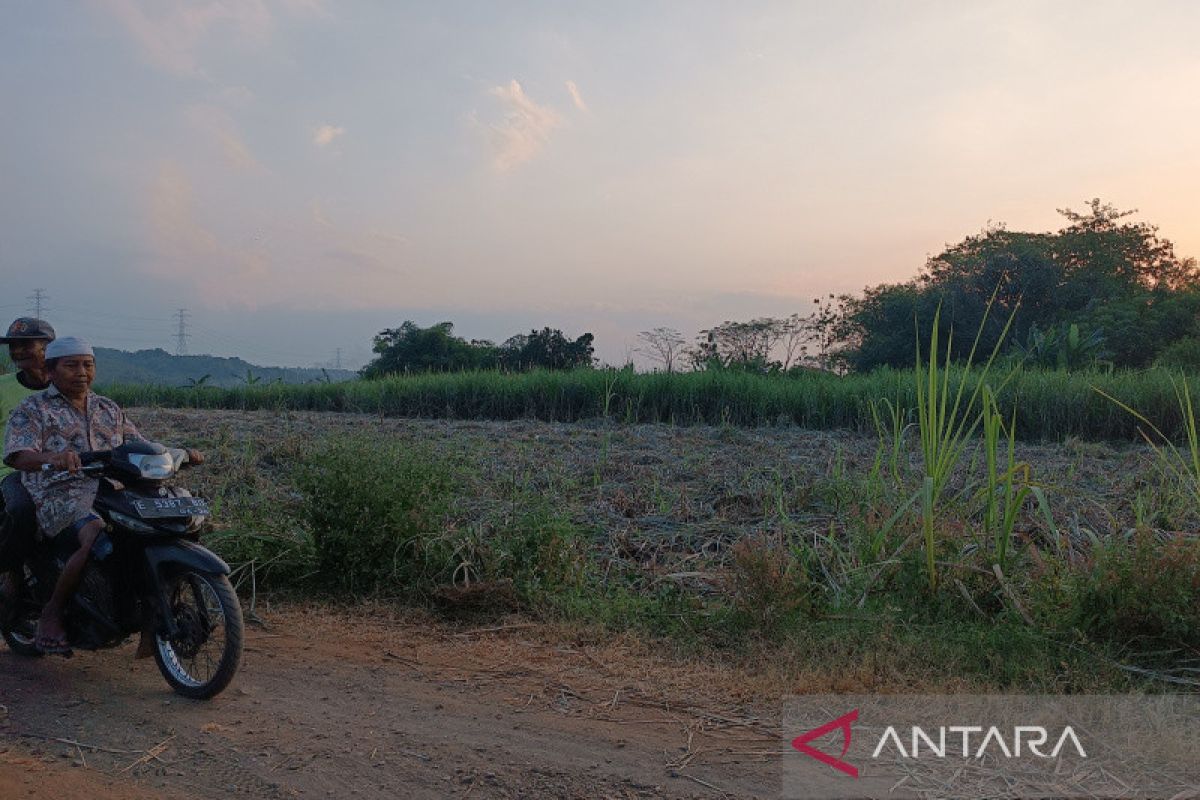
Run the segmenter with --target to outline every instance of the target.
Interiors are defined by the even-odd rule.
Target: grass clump
[[[302,496],[301,515],[311,533],[315,558],[315,582],[328,588],[356,594],[416,595],[451,577],[453,550],[445,535],[445,523],[457,483],[452,465],[425,446],[409,442],[354,436],[342,439],[327,439],[315,444],[295,470],[294,481]]]
[[[749,536],[733,544],[724,589],[735,616],[733,623],[745,629],[770,634],[789,624],[796,624],[813,615],[818,607],[817,590],[796,552],[765,536]]]
[[[1073,624],[1094,640],[1114,643],[1128,649],[1179,648],[1195,651],[1200,647],[1200,541],[1174,536],[1162,542],[1150,531],[1140,530],[1131,537],[1117,537],[1096,547],[1088,564],[1074,571],[1070,577],[1073,600],[1071,615]]]
[[[474,524],[457,540],[452,556],[455,565],[449,589],[441,592],[441,599],[469,607],[490,598],[502,605],[514,604],[528,610],[545,611],[557,607],[560,593],[581,589],[587,570],[586,542],[581,532],[566,514],[551,507],[547,499],[531,495],[513,503],[494,518]]]

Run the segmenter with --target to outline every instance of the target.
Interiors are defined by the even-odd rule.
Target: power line
[[[188,314],[186,309],[182,308],[177,311],[178,329],[176,335],[176,355],[184,355],[187,351],[186,343],[189,335],[186,330]]]
[[[26,298],[34,304],[30,309],[35,319],[44,319],[43,312],[49,309],[45,305],[48,300],[48,295],[43,288],[36,288],[32,294]]]

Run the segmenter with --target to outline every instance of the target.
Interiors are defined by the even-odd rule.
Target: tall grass
[[[295,385],[182,388],[113,384],[99,389],[124,405],[205,408],[356,412],[409,417],[510,420],[524,418],[565,422],[609,418],[622,422],[754,426],[786,424],[813,429],[875,430],[871,405],[880,398],[891,398],[896,408],[917,408],[914,371],[883,369],[868,374],[841,376],[816,371],[781,378],[731,372],[637,374],[620,370],[585,370],[515,374],[480,372],[402,376],[383,380]],[[1137,440],[1142,423],[1095,391],[1120,399],[1152,420],[1169,439],[1183,438],[1187,426],[1177,398],[1178,380],[1169,371],[1086,371],[1020,370],[995,396],[1006,416],[1018,406],[1021,411],[1015,434],[1018,440]],[[978,376],[955,367],[943,372],[948,391],[973,393],[978,385]],[[1194,378],[1189,391],[1200,392],[1200,381]]]
[[[1186,376],[1180,376],[1177,380],[1173,375],[1171,381],[1175,394],[1182,433],[1174,438],[1149,419],[1146,415],[1129,404],[1099,389],[1095,390],[1140,423],[1139,432],[1154,449],[1167,472],[1173,476],[1195,502],[1200,503],[1200,427],[1197,423],[1191,392]],[[1182,446],[1177,445],[1173,439],[1182,439]]]
[[[978,404],[980,392],[991,393],[987,378],[1016,312],[1010,316],[990,354],[980,370],[974,371],[975,355],[992,306],[990,299],[955,389],[950,385],[951,369],[952,333],[947,337],[944,366],[939,369],[939,338],[940,308],[935,312],[930,335],[928,366],[922,363],[919,334],[914,382],[917,404],[918,425],[924,469],[922,489],[922,532],[925,551],[927,574],[931,588],[937,584],[935,526],[936,509],[946,485],[956,468],[966,446],[985,416]],[[974,387],[968,392],[968,384],[974,382]]]

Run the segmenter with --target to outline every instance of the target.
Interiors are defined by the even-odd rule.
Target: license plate
[[[204,516],[210,514],[207,504],[202,498],[188,497],[138,499],[131,501],[139,516],[147,518],[198,516]]]

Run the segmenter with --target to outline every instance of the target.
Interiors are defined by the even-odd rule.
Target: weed
[[[452,570],[451,550],[442,531],[456,483],[450,466],[426,447],[398,441],[381,441],[363,435],[344,439],[329,439],[315,443],[295,472],[295,482],[303,496],[303,515],[312,533],[319,583],[356,594],[382,592],[404,595],[417,594],[449,578]]]
[[[779,542],[773,542],[762,536],[752,536],[741,539],[732,547],[731,562],[726,579],[726,589],[730,597],[733,609],[756,630],[765,633],[773,633],[784,620],[793,620],[798,615],[811,616],[815,608],[813,587],[799,559]]]
[[[1200,646],[1200,542],[1179,536],[1163,541],[1144,528],[1128,538],[1116,537],[1096,549],[1090,564],[1072,574],[1074,599],[1073,623],[1092,638],[1133,647],[1184,647],[1193,650]]]
[[[546,605],[557,593],[580,586],[585,574],[584,536],[562,511],[553,509],[545,499],[532,495],[517,504],[521,509],[514,515],[504,514],[500,519],[472,526],[455,546],[453,560],[457,563],[452,579],[456,585],[468,586],[473,583],[511,582],[517,597],[529,608]]]

